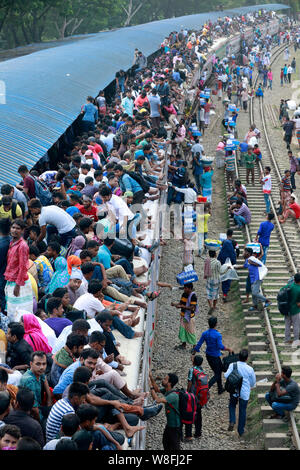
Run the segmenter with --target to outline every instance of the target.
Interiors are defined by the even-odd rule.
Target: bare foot
[[[133,338],[142,337],[144,336],[144,332],[135,332]]]
[[[144,429],[145,429],[145,426],[129,426],[125,431],[127,438],[132,438],[135,433]]]
[[[249,299],[246,299],[242,301],[242,305],[243,304],[249,303]]]
[[[140,321],[140,318],[134,318],[136,319],[132,320],[131,326],[134,327],[138,325]]]
[[[144,402],[144,398],[143,397],[139,397],[133,400],[133,404],[137,406],[143,406]]]
[[[124,356],[118,356],[119,362],[123,365],[131,365],[131,362],[127,360]]]

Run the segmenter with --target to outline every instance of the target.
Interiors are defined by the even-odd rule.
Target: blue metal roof
[[[132,66],[134,48],[138,47],[147,56],[159,48],[162,41],[171,31],[178,30],[182,27],[199,28],[208,18],[215,22],[219,16],[232,16],[264,8],[268,10],[277,10],[289,7],[282,4],[266,4],[208,13],[179,17],[91,35],[86,39],[47,49],[0,63],[0,78],[6,85],[6,104],[0,104],[0,184],[7,183],[16,184],[20,179],[17,169],[20,164],[27,164],[30,168],[45,154],[77,117],[80,112],[80,108],[88,95],[96,96],[101,88],[105,88],[114,78],[117,71],[121,69],[127,69]],[[1,99],[1,81],[0,83],[0,101]]]

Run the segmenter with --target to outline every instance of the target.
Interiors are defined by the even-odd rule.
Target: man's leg
[[[236,422],[236,406],[238,401],[237,397],[235,397],[232,395],[230,395],[229,402],[229,423],[230,425],[234,425]]]
[[[180,429],[176,428],[173,428],[166,426],[164,431],[163,438],[163,444],[164,450],[169,451],[180,450],[180,440],[181,434]]]
[[[261,257],[261,262],[264,264],[266,264],[266,260],[269,247],[270,246],[262,246],[263,250],[264,253],[262,259]]]
[[[209,389],[213,386],[216,381],[218,386],[218,391],[220,394],[223,389],[222,382],[222,364],[220,358],[206,355],[207,359],[207,360],[210,366],[214,373],[214,375],[209,381]]]
[[[122,302],[125,302],[123,303],[130,301],[130,297],[129,297],[124,294],[123,294],[113,287],[109,286],[107,288],[103,289],[103,293],[108,296],[115,300]]]
[[[246,410],[248,402],[248,400],[244,400],[240,398],[239,399],[239,417],[238,428],[238,432],[240,436],[243,435],[246,422]]]
[[[300,317],[299,312],[298,314],[291,316],[293,327],[294,342],[299,340],[299,335],[300,321]]]
[[[200,437],[202,433],[202,408],[200,404],[198,404],[197,407],[197,412],[195,422],[195,437]]]
[[[253,283],[252,282],[251,289],[253,302],[254,306],[257,306],[259,302],[266,302],[267,300],[261,293],[261,282],[262,281],[258,280]]]
[[[266,212],[269,213],[270,211],[270,198],[268,193],[264,193],[264,198],[266,206]]]
[[[129,277],[124,269],[121,265],[116,265],[106,270],[106,274],[108,279],[116,278],[120,278],[124,279],[129,280]]]
[[[291,333],[292,317],[289,315],[287,315],[283,318],[285,318],[285,342],[288,343],[291,341]]]

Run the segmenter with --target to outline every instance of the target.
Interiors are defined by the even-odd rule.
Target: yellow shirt
[[[0,218],[10,218],[11,220],[13,219],[12,210],[6,211],[5,212],[4,207],[1,203],[0,208]],[[21,217],[22,215],[22,211],[19,205],[17,203],[15,212],[16,214],[16,218]]]
[[[208,231],[208,220],[211,215],[212,214],[207,213],[205,214],[198,214],[197,221],[197,229],[198,233],[207,233]]]

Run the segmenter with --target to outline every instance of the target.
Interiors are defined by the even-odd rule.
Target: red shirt
[[[95,223],[96,222],[98,221],[97,213],[97,210],[95,206],[93,206],[89,209],[84,209],[86,208],[82,205],[78,205],[80,206],[77,206],[82,214],[88,217],[93,219]]]
[[[22,237],[16,242],[10,241],[9,249],[7,255],[7,266],[5,271],[4,276],[7,281],[14,282],[20,286],[24,286],[29,277],[27,272],[29,268],[29,247],[25,241]]]
[[[24,183],[24,184],[23,188],[26,189],[26,188],[28,189],[28,193],[27,193],[29,198],[35,198],[35,184],[34,179],[30,176],[29,175],[25,177],[23,181]]]
[[[297,203],[293,203],[288,206],[295,212],[296,218],[296,219],[300,218],[300,205],[296,204]]]

